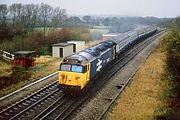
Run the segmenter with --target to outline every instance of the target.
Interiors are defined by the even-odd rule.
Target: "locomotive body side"
[[[114,49],[110,48],[108,49],[102,53],[97,57],[90,63],[91,67],[90,74],[90,79],[94,79],[92,78],[95,77],[98,73],[99,72],[105,68],[113,59],[113,58],[112,54],[113,50]]]

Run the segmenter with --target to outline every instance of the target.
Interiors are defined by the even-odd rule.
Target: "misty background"
[[[71,15],[109,15],[134,16],[138,16],[142,17],[151,16],[163,18],[175,17],[179,15],[180,15],[180,1],[178,0],[89,0],[91,1],[85,0],[74,0],[76,1],[70,0],[22,0],[0,0],[0,4],[4,4],[11,5],[15,3],[30,4],[39,4],[44,3],[50,5],[54,7],[59,7],[62,9],[66,9],[68,14]]]
[[[62,0],[54,0],[53,2],[49,0],[33,0],[29,1],[25,0],[13,0],[9,1],[1,0],[0,5],[0,49],[9,51],[26,50],[34,50],[41,54],[46,54],[51,53],[51,45],[56,43],[69,41],[70,40],[82,40],[88,42],[94,40],[101,40],[103,34],[112,33],[123,33],[138,27],[150,25],[161,27],[170,27],[175,18],[179,13],[179,1],[175,0],[171,1],[170,2],[166,0],[162,1],[156,1],[138,0],[134,1],[126,0],[127,1],[121,0],[104,1],[100,0],[96,1],[94,0],[90,1],[76,0],[78,1]],[[172,3],[173,7],[169,4]]]

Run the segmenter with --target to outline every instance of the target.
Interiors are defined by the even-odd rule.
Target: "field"
[[[95,26],[95,27],[91,29],[87,29],[92,33],[94,33],[105,34],[109,32],[108,28],[103,26]],[[46,28],[46,35],[49,31],[54,30],[61,30],[61,28]],[[41,28],[36,28],[37,31],[43,31],[44,29],[40,27]]]
[[[104,34],[108,33],[110,31],[107,29],[100,29],[96,28],[94,29],[89,29],[91,33],[95,33]]]

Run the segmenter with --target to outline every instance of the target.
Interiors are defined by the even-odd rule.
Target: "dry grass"
[[[51,73],[57,71],[59,68],[60,62],[63,60],[59,58],[54,58],[50,56],[42,56],[36,59],[36,65],[34,69],[35,69],[35,73],[34,71],[35,74],[32,75],[30,79],[35,79],[40,78],[44,76],[46,76]]]
[[[7,63],[2,60],[0,60],[0,77],[3,76],[9,76],[11,73],[11,65]]]
[[[166,81],[162,81],[162,75],[164,74],[165,70],[166,62],[165,64],[166,58],[166,53],[161,52],[160,48],[152,53],[146,61],[138,71],[133,78],[133,80],[131,84],[125,90],[122,94],[120,99],[117,102],[117,104],[113,110],[108,117],[109,120],[120,120],[118,119],[127,120],[153,120],[155,116],[162,113],[158,113],[159,108],[163,108],[166,105],[164,101],[161,101],[160,97],[163,92],[163,91],[167,86],[168,83]]]
[[[30,70],[32,74],[30,78],[27,80],[22,81],[16,84],[14,84],[5,88],[6,89],[1,89],[0,92],[0,96],[2,96],[10,93],[20,88],[29,83],[39,79],[52,73],[58,70],[59,66],[60,63],[62,59],[52,58],[54,57],[48,56],[42,56],[38,58],[36,58],[36,63],[35,67],[31,70]],[[2,67],[3,65],[3,69],[2,71],[6,70],[6,65],[8,69],[9,65],[11,68],[11,65],[6,64],[8,65],[3,64]]]
[[[22,81],[16,84],[13,84],[5,88],[0,90],[0,97],[2,97],[18,89],[19,89],[24,86],[28,83],[28,80],[24,81]]]
[[[41,56],[37,58],[36,58],[35,62],[37,63],[35,64],[44,64],[50,61],[53,61],[55,59],[50,56],[46,55],[47,56]]]

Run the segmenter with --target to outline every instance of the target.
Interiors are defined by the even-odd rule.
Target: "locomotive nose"
[[[79,84],[81,77],[80,76],[76,74],[66,73],[61,73],[60,76],[60,84],[73,85],[79,85],[80,83]]]

